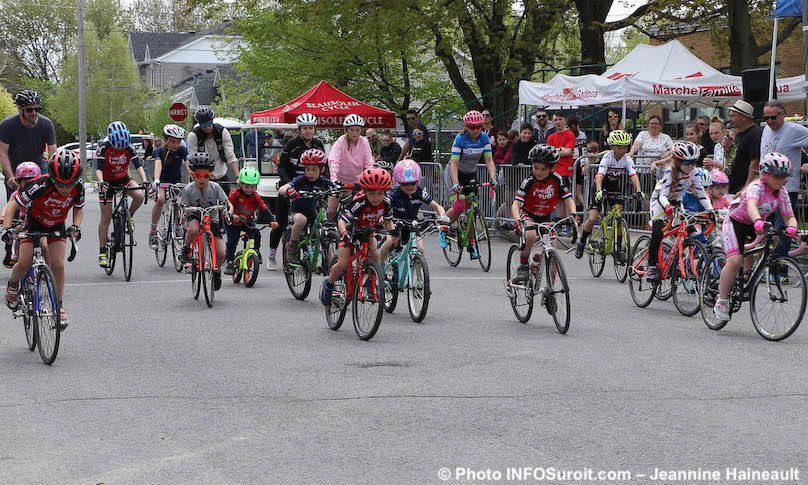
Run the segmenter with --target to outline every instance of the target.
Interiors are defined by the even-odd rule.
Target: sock
[[[101,246],[99,250],[99,253],[106,253],[106,248],[105,246]]]
[[[520,253],[520,264],[523,265],[527,265],[529,260],[529,257],[527,256],[522,256]]]
[[[269,255],[269,258],[274,259],[276,256],[276,252],[277,252],[276,248],[270,248],[268,255]]]
[[[151,224],[150,229],[154,231],[155,230],[157,229],[157,224],[153,224],[155,223]]]

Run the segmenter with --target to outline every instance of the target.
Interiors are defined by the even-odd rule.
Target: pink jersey
[[[712,204],[713,208],[718,210],[725,209],[729,208],[732,200],[728,195],[725,195],[719,199],[715,200],[711,199]]]
[[[762,180],[759,179],[754,181],[745,189],[737,206],[733,206],[730,210],[729,215],[733,220],[745,224],[753,224],[754,222],[749,215],[748,208],[749,201],[755,201],[761,218],[765,219],[779,209],[784,219],[793,216],[793,211],[787,191],[783,188],[776,192],[769,188]]]
[[[348,142],[346,133],[338,139],[331,148],[328,158],[329,162],[330,178],[332,182],[355,183],[359,181],[361,174],[364,170],[373,166],[374,160],[369,143],[364,136],[361,135],[356,145],[351,146]]]

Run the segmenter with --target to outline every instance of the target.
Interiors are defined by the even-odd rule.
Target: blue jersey
[[[333,188],[334,184],[329,179],[322,177],[314,181],[309,180],[305,175],[299,175],[290,182],[292,187],[299,191],[321,191]],[[292,201],[290,207],[290,212],[307,214],[312,217],[315,214],[314,199],[310,198],[299,198]]]
[[[414,193],[410,196],[404,193],[399,186],[389,192],[388,197],[391,202],[394,217],[400,219],[411,221],[417,218],[419,210],[429,206],[433,200],[425,188],[419,186]]]
[[[682,204],[684,208],[687,212],[694,213],[699,213],[705,210],[700,201],[700,199],[689,192],[686,192],[683,196],[682,200]]]
[[[475,173],[477,164],[484,162],[484,156],[492,156],[492,150],[489,137],[486,133],[481,133],[476,140],[472,141],[471,137],[467,131],[457,135],[454,141],[451,151],[451,160],[458,160],[458,171],[464,173]]]
[[[152,158],[161,160],[162,168],[160,179],[162,183],[181,183],[181,170],[183,163],[188,157],[188,151],[186,146],[182,146],[175,152],[170,152],[164,147],[159,147],[153,150]]]

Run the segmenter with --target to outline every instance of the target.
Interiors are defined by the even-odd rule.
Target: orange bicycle
[[[648,262],[648,249],[650,245],[650,236],[644,235],[637,240],[632,251],[632,261],[629,273],[629,287],[632,298],[637,306],[643,308],[648,306],[654,298],[665,299],[672,297],[677,310],[684,316],[692,316],[699,312],[699,297],[698,284],[701,272],[709,255],[708,250],[701,242],[690,237],[694,227],[699,224],[708,224],[702,233],[707,237],[716,225],[713,212],[693,214],[677,209],[676,215],[669,220],[663,231],[663,242],[659,250],[659,282],[651,283],[646,278]],[[667,238],[673,238],[671,243]],[[665,288],[666,282],[670,287]]]
[[[185,211],[200,214],[201,228],[191,246],[191,254],[186,265],[186,272],[190,272],[191,277],[192,294],[195,300],[199,298],[200,292],[204,293],[206,303],[208,307],[212,307],[214,302],[215,287],[214,282],[214,274],[220,271],[214,244],[214,236],[211,230],[211,213],[215,211],[223,211],[227,209],[227,204],[220,204],[204,208],[198,207],[185,207]]]

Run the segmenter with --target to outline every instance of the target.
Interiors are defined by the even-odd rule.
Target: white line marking
[[[100,282],[86,283],[66,283],[65,286],[68,287],[95,286],[123,285],[140,284],[154,284],[165,283],[169,284],[184,283],[189,283],[189,278],[179,280],[158,280],[144,281],[134,280],[129,282],[123,281]]]

